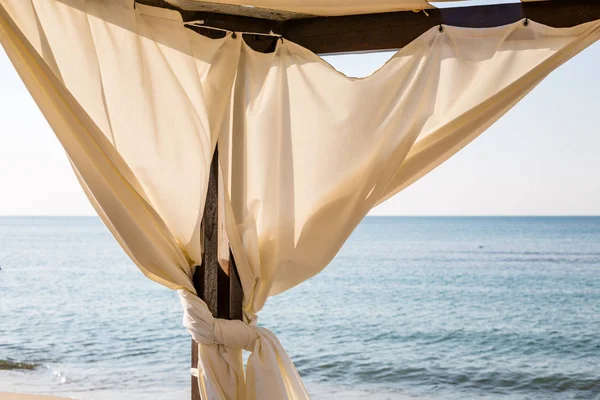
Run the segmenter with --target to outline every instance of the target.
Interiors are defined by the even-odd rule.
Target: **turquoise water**
[[[600,399],[600,218],[366,218],[325,272],[292,290],[271,299],[260,315],[260,323],[272,329],[281,339],[315,399],[474,399]],[[0,369],[0,390],[51,393],[85,399],[188,399],[190,338],[182,327],[180,307],[176,294],[149,281],[135,268],[97,218],[0,218],[0,360],[40,364],[35,370]]]

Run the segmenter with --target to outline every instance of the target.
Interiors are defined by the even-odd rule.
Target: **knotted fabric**
[[[230,320],[214,318],[203,300],[192,294],[182,291],[179,292],[184,311],[183,324],[188,330],[194,340],[198,343],[206,345],[221,345],[235,349],[244,349],[253,352],[256,341],[259,337],[259,331],[254,323],[250,325],[238,320]]]
[[[205,303],[195,295],[182,290],[179,293],[184,311],[183,323],[195,341],[200,344],[200,356],[197,371],[200,383],[200,390],[203,399],[264,399],[278,397],[284,399],[308,399],[308,394],[296,370],[280,342],[272,332],[265,328],[256,326],[256,318],[249,324],[236,320],[229,320],[214,318]],[[250,351],[245,375],[241,363],[241,349]],[[279,370],[273,369],[272,365],[286,365],[285,369]],[[214,387],[212,382],[219,382]]]
[[[199,383],[204,399],[284,400],[309,398],[299,376],[275,335],[266,329],[250,324],[213,319],[192,284],[193,268],[202,258],[201,225],[211,159],[218,142],[224,184],[226,228],[243,288],[245,321],[253,321],[268,297],[287,290],[323,270],[370,209],[414,182],[463,148],[511,108],[552,71],[600,38],[600,21],[560,30],[531,22],[486,29],[432,28],[400,51],[378,71],[364,79],[347,78],[310,51],[284,39],[271,54],[259,54],[247,46],[240,35],[211,40],[185,27],[178,12],[132,4],[132,0],[0,0],[0,43],[66,151],[84,191],[117,241],[146,276],[172,289],[181,290],[187,328],[200,345]],[[241,349],[252,351],[244,372]]]

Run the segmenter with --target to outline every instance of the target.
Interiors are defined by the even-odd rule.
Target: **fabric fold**
[[[246,294],[251,288],[252,298],[247,297],[247,308],[258,313],[268,297],[285,291],[320,272],[331,260],[364,216],[375,206],[414,182],[460,150],[506,113],[552,71],[600,38],[600,23],[596,21],[571,28],[555,29],[533,22],[520,21],[506,26],[483,29],[474,29],[445,26],[443,31],[433,28],[399,51],[381,68],[369,77],[358,79],[346,77],[310,51],[289,41],[278,44],[274,54],[260,54],[243,44],[233,97],[230,126],[222,132],[219,143],[228,181],[226,186],[230,203],[228,230],[234,255],[243,267],[240,272]]]

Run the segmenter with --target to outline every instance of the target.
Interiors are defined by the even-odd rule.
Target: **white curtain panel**
[[[400,51],[376,73],[365,79],[347,78],[310,51],[286,40],[279,41],[273,54],[256,53],[238,35],[212,41],[185,28],[178,12],[133,5],[130,0],[0,0],[0,42],[66,151],[83,188],[102,219],[133,261],[148,277],[181,293],[185,325],[200,346],[199,385],[204,399],[305,399],[309,397],[292,363],[272,331],[256,326],[256,315],[269,297],[286,290],[317,274],[330,262],[349,235],[370,209],[409,185],[461,149],[511,108],[550,72],[600,38],[600,21],[565,29],[554,29],[531,22],[526,26],[521,22],[493,29],[433,28]],[[212,154],[217,143],[224,173],[226,227],[244,290],[245,322],[214,319],[193,288],[192,274],[202,255],[200,227]],[[252,351],[244,371],[240,349]]]

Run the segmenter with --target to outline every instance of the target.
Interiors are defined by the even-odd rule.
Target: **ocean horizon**
[[[329,266],[320,274],[289,291],[270,299],[259,315],[259,324],[275,332],[288,352],[314,399],[431,399],[436,400],[481,399],[600,399],[600,216],[369,216],[362,222]],[[124,253],[97,216],[0,216],[0,391],[62,395],[84,400],[141,399],[173,400],[189,398],[190,337],[181,323],[182,313],[177,294],[145,278]]]

